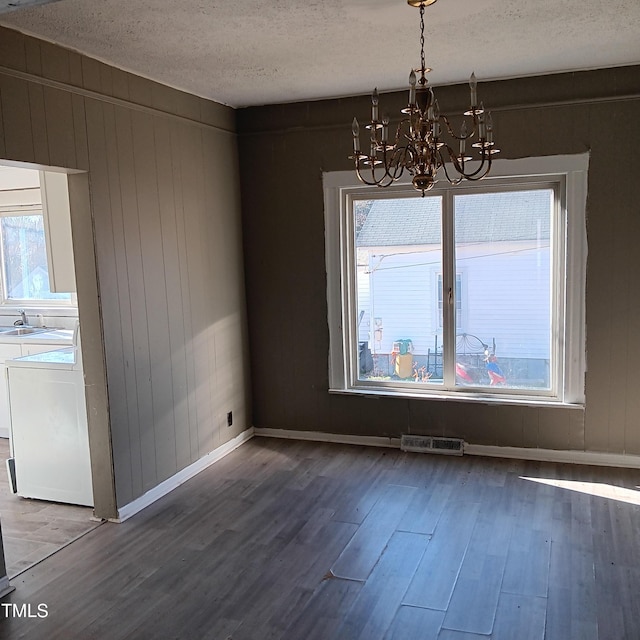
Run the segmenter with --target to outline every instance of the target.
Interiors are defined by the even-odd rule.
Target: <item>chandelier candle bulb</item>
[[[409,83],[410,87],[409,90],[409,105],[415,105],[416,101],[416,75],[414,70],[412,70],[409,77]]]
[[[467,130],[466,123],[467,122],[463,121],[460,132],[460,139],[459,148],[461,159],[464,156],[466,148],[466,144]]]
[[[486,119],[487,140],[491,145],[493,142],[493,124],[492,117],[490,112],[487,112]]]
[[[355,155],[357,155],[359,151],[359,124],[356,117],[354,117],[352,125],[353,142]]]
[[[480,112],[478,118],[478,127],[479,137],[482,141],[486,136],[485,116],[483,103],[481,103],[480,108]]]
[[[382,131],[382,145],[386,145],[388,138],[388,130],[389,120],[390,122],[389,116],[385,114],[383,117],[382,124],[383,124]]]
[[[470,90],[471,106],[473,110],[477,104],[477,82],[476,77],[474,72],[472,72],[469,82]]]
[[[378,107],[379,99],[378,95],[377,88],[375,88],[372,94],[372,123],[377,122],[378,118]]]

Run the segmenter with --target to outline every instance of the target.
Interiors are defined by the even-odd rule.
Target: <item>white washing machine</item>
[[[8,375],[14,481],[17,494],[23,497],[89,506],[93,506],[93,497],[83,373],[79,347],[74,346],[6,361]]]

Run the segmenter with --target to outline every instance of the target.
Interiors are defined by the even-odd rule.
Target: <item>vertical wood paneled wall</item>
[[[0,28],[0,158],[88,171],[106,366],[110,429],[117,507],[125,505],[250,426],[247,334],[242,253],[238,156],[233,110],[148,81],[47,43]],[[233,412],[233,426],[227,427],[227,412]],[[82,325],[82,290],[78,290]]]
[[[371,107],[368,97],[243,109],[238,114],[242,176],[251,176],[243,186],[243,216],[251,345],[254,426],[259,427],[396,437],[407,432],[461,437],[475,444],[640,454],[640,394],[637,389],[640,357],[640,194],[638,187],[640,124],[640,66],[489,83],[478,86],[485,104],[492,109],[502,158],[516,158],[591,152],[587,212],[588,257],[586,307],[587,365],[585,410],[554,407],[501,406],[440,401],[333,396],[328,393],[328,341],[323,215],[322,171],[350,170],[350,123],[354,115],[365,118]],[[437,88],[438,98],[444,112],[465,110],[468,97],[467,86]],[[386,111],[397,114],[407,100],[404,92],[380,97]],[[263,376],[258,364],[277,361],[283,364]]]

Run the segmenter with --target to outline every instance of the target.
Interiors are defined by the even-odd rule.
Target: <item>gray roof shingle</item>
[[[510,241],[540,239],[550,239],[550,192],[546,190],[522,191],[476,194],[463,194],[456,197],[456,243],[472,242]],[[440,217],[440,197],[416,197],[375,200],[357,237],[356,246],[361,247],[421,245],[438,244],[441,238]]]

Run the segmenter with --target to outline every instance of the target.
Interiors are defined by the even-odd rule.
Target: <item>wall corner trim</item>
[[[205,469],[218,461],[236,449],[254,436],[254,429],[251,427],[229,441],[205,455],[195,462],[175,474],[130,503],[118,509],[118,518],[109,519],[110,522],[121,523],[150,505]]]
[[[573,450],[558,450],[534,448],[507,447],[471,444],[465,443],[464,448],[464,455],[472,455],[549,462],[630,468],[640,468],[640,455],[622,454]],[[289,439],[393,448],[400,448],[400,438],[333,434],[320,432],[262,428],[254,428],[254,435],[258,437],[271,437]]]

